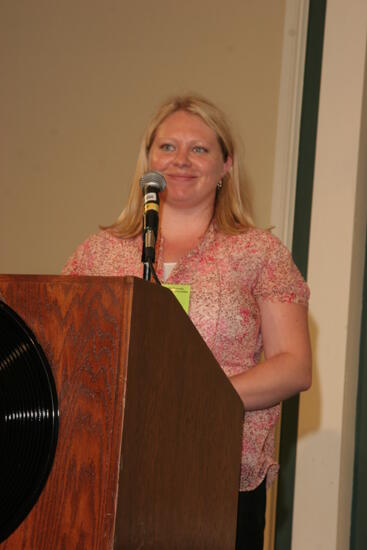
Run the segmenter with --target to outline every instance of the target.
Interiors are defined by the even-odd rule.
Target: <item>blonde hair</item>
[[[216,133],[225,161],[229,155],[232,159],[232,167],[222,180],[222,188],[217,192],[215,204],[214,218],[220,231],[231,234],[242,232],[253,225],[251,204],[245,180],[242,164],[237,146],[225,116],[216,106],[206,99],[197,95],[184,95],[170,98],[161,105],[151,120],[145,132],[140,146],[134,178],[131,187],[127,203],[116,222],[109,226],[103,228],[118,236],[127,238],[137,236],[142,231],[143,205],[143,196],[139,185],[139,181],[143,174],[148,171],[148,155],[158,127],[169,116],[177,111],[185,111],[198,116]]]

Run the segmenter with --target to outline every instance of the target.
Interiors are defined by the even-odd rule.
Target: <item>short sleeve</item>
[[[286,303],[299,303],[307,306],[310,294],[309,288],[295,264],[289,251],[276,237],[268,234],[269,239],[267,245],[263,263],[259,272],[254,289],[254,295],[257,299],[261,298],[265,300],[285,302]]]

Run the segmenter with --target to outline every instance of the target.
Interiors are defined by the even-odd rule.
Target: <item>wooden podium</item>
[[[60,418],[59,437],[53,466],[44,490],[24,521],[0,546],[1,550],[42,550],[179,549],[234,550],[243,410],[241,401],[186,314],[169,290],[136,278],[96,277],[34,276],[0,276],[0,296],[31,328],[50,362],[58,394]]]

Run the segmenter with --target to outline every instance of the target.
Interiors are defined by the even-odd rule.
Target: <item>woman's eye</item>
[[[174,150],[174,146],[171,144],[167,143],[163,143],[160,147],[161,150],[166,151],[172,151]]]
[[[208,149],[202,146],[195,146],[193,149],[194,152],[199,153],[203,153],[208,152]]]

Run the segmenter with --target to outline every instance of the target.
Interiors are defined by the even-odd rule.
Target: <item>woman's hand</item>
[[[308,327],[308,309],[302,305],[261,300],[259,304],[261,315],[261,328],[263,339],[265,360],[246,372],[233,376],[230,380],[243,401],[246,411],[270,407],[291,396],[307,389],[311,386],[312,372],[312,361]]]

